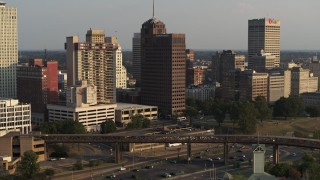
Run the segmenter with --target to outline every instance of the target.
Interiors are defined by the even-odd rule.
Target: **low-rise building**
[[[151,106],[135,104],[119,103],[117,103],[117,106],[115,110],[115,121],[120,124],[124,124],[123,125],[127,124],[132,121],[132,116],[139,114],[142,115],[150,120],[156,120],[158,117],[158,107],[156,106]]]
[[[186,98],[191,98],[202,101],[206,101],[212,98],[214,98],[215,94],[215,87],[211,86],[189,86],[186,90]]]
[[[314,92],[318,91],[318,77],[313,77],[313,75],[314,74],[310,73],[309,69],[306,69],[295,67],[291,69],[291,95],[297,95],[301,94],[305,92]]]
[[[240,79],[239,88],[240,96],[240,100],[247,101],[254,101],[256,97],[261,96],[265,97],[266,100],[268,97],[268,73],[258,73],[252,70],[245,70],[240,73]]]
[[[53,121],[70,120],[78,121],[84,125],[87,130],[92,132],[96,131],[100,131],[100,125],[107,120],[115,121],[115,112],[116,104],[97,104],[97,91],[95,85],[88,85],[86,81],[82,81],[79,85],[73,86],[68,89],[67,94],[67,105],[65,106],[53,104],[47,104],[48,113],[48,117],[49,121]]]
[[[2,136],[10,132],[14,131],[18,131],[22,133],[23,134],[27,134],[32,131],[31,118],[31,108],[30,104],[28,104],[20,103],[19,100],[15,99],[0,98],[0,136]]]
[[[308,92],[300,94],[300,97],[303,99],[305,106],[316,105],[320,105],[320,92]]]
[[[289,97],[291,88],[291,71],[287,70],[283,71],[282,70],[280,71],[273,71],[269,72],[268,83],[268,101],[271,103],[273,103],[278,100],[282,97],[286,97],[285,98]]]
[[[21,156],[27,151],[33,150],[38,156],[38,162],[46,160],[47,156],[46,155],[45,143],[43,139],[42,139],[36,136],[41,134],[39,133],[33,132],[33,136],[26,135],[22,135],[18,132],[11,132],[1,137],[0,138],[0,163],[5,166],[3,166],[5,171],[11,174],[13,174],[14,173],[17,166],[17,163],[20,162]]]

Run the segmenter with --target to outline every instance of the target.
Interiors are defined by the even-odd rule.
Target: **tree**
[[[240,106],[238,102],[234,102],[230,104],[229,105],[229,109],[228,107],[229,111],[230,118],[233,122],[233,128],[235,125],[236,121],[240,120],[239,119],[240,110],[239,107]]]
[[[45,168],[44,174],[49,177],[52,177],[55,173],[54,169],[48,168],[46,170]]]
[[[64,158],[70,156],[68,155],[69,149],[67,146],[61,145],[54,145],[53,148],[54,151],[50,154],[50,158],[51,157],[59,158],[64,157]]]
[[[150,121],[149,119],[140,114],[138,114],[133,116],[132,115],[132,119],[131,122],[127,124],[126,129],[135,129],[146,128],[150,127],[151,122]]]
[[[248,134],[252,134],[256,132],[256,109],[255,109],[253,104],[249,102],[242,102],[240,105],[241,112],[240,110],[239,115],[239,125],[243,133]]]
[[[287,98],[282,97],[277,101],[275,102],[274,109],[274,116],[281,116],[285,117],[286,120],[287,118],[288,117],[295,117],[301,115],[304,111],[304,104],[302,98],[292,95]]]
[[[220,109],[222,108],[217,108],[216,110],[215,108],[214,115],[214,116],[219,125],[220,128],[221,126],[221,122],[222,124],[225,118],[225,111],[223,110]]]
[[[101,134],[105,134],[115,132],[117,128],[116,129],[116,125],[114,121],[110,120],[107,120],[100,125]]]
[[[296,168],[292,167],[289,169],[289,174],[288,172],[289,177],[290,177],[294,180],[300,180],[301,179],[301,175],[300,170],[299,172]]]
[[[270,119],[272,115],[272,109],[270,108],[268,103],[264,96],[260,96],[256,97],[256,98],[254,102],[254,105],[257,111],[257,118],[260,119],[261,122],[265,120]]]
[[[49,122],[42,126],[41,131],[48,134],[84,134],[86,133],[86,129],[83,125],[83,124],[77,121],[71,120],[63,120],[59,121]]]
[[[23,176],[24,176],[30,179],[31,178],[35,176],[39,171],[40,170],[40,166],[38,162],[37,163],[38,157],[38,155],[33,151],[26,151],[21,158],[21,162],[19,168],[19,169]]]
[[[188,116],[190,120],[190,124],[192,124],[192,118],[198,116],[198,110],[193,107],[189,106],[188,105],[184,111],[184,114],[187,118]]]
[[[318,105],[310,105],[312,106],[307,106],[306,108],[306,112],[312,117],[319,117],[320,115],[320,106]]]
[[[277,177],[287,177],[289,176],[289,172],[290,166],[287,164],[283,164],[283,163],[281,164],[277,164],[271,168],[270,173],[271,174]]]

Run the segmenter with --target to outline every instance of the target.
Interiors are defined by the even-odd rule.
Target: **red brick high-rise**
[[[19,100],[24,103],[31,103],[32,118],[33,122],[32,123],[36,125],[40,125],[45,120],[46,108],[46,104],[57,103],[59,99],[58,96],[58,61],[44,61],[41,59],[31,59],[28,65],[22,65],[18,66],[17,71],[17,95]]]
[[[185,34],[167,34],[165,24],[154,17],[143,23],[141,30],[141,102],[142,104],[158,106],[159,112],[163,115],[173,115],[180,114],[184,111],[185,107],[186,59],[186,55]]]

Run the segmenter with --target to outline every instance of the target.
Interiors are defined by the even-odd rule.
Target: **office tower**
[[[137,79],[136,80],[136,87],[140,87],[141,83],[141,34],[139,33],[134,33],[134,36],[132,40],[132,67],[133,78]]]
[[[200,66],[197,66],[187,69],[186,81],[187,87],[191,85],[196,85],[194,86],[203,85],[205,83],[206,77],[206,73],[207,67]]]
[[[78,81],[85,80],[90,84],[97,86],[97,99],[99,103],[115,103],[116,77],[116,63],[113,56],[115,50],[113,44],[105,42],[105,35],[103,30],[93,30],[91,29],[87,31],[86,42],[79,42],[78,36],[67,37],[66,40],[65,48],[67,52],[67,73],[68,87],[75,85]]]
[[[91,84],[87,84],[87,81],[79,81],[76,85],[69,87],[67,91],[67,105],[65,106],[53,104],[47,104],[48,114],[48,121],[59,121],[71,119],[75,121],[78,121],[84,125],[87,131],[91,132],[100,131],[100,125],[107,120],[115,121],[115,112],[116,104],[97,104],[97,87]]]
[[[310,73],[309,69],[305,69],[297,67],[293,67],[291,71],[291,95],[299,95],[305,92],[316,92],[318,89],[318,77],[313,77],[313,75],[314,74]]]
[[[239,86],[240,100],[247,101],[254,101],[256,97],[261,96],[265,97],[265,99],[268,99],[268,74],[266,73],[258,73],[252,70],[245,70],[240,73],[240,81]]]
[[[122,59],[122,49],[119,43],[117,38],[114,36],[110,37],[106,37],[106,42],[109,43],[113,44],[114,48],[113,56],[114,60],[116,63],[116,88],[127,88],[127,71],[125,67],[123,66]]]
[[[67,71],[63,70],[59,70],[58,73],[58,84],[59,100],[61,101],[65,101],[66,99],[67,82]]]
[[[195,57],[194,52],[194,50],[192,49],[186,49],[186,65],[187,69],[190,68],[192,68],[194,63],[194,55]]]
[[[16,68],[18,61],[18,38],[17,15],[17,8],[6,7],[6,3],[0,1],[0,34],[1,32],[0,41],[0,97],[12,98],[16,98]]]
[[[23,103],[30,103],[32,107],[32,124],[38,126],[43,124],[45,120],[46,108],[46,104],[51,103],[56,103],[59,101],[58,92],[58,61],[45,61],[45,62],[41,59],[31,59],[28,65],[18,65],[17,70],[17,96],[19,100]]]
[[[223,76],[222,81],[223,86],[220,88],[222,89],[221,96],[223,99],[235,101],[233,100],[239,100],[239,96],[240,78],[241,70],[230,70],[232,71],[225,72]]]
[[[186,49],[186,87],[190,86],[191,85],[197,85],[193,82],[195,82],[195,70],[193,66],[194,62],[194,50],[190,49]],[[198,72],[199,74],[199,71]]]
[[[154,17],[143,23],[141,30],[141,102],[142,104],[158,106],[159,112],[163,115],[172,115],[181,114],[185,108],[185,89],[186,59],[185,36],[184,34],[167,34],[165,24]]]
[[[280,63],[280,20],[270,19],[262,18],[264,19],[257,19],[249,20],[248,23],[248,67],[252,69],[253,61],[255,61],[251,58],[254,56],[262,50],[266,53],[271,53],[271,54],[276,56],[275,65],[275,67],[279,67]]]
[[[275,66],[276,56],[271,54],[272,53],[265,53],[264,50],[261,50],[261,52],[257,54],[256,55],[251,57],[252,59],[252,69],[258,72],[265,72],[274,68],[275,68]]]
[[[203,102],[207,101],[213,98],[214,98],[215,92],[215,87],[207,85],[198,87],[194,86],[191,86],[186,89],[186,97],[189,98],[195,99]]]
[[[309,65],[310,72],[313,73],[314,76],[317,77],[318,77],[318,87],[320,83],[320,64],[318,60],[317,61],[317,57],[314,57],[314,59]],[[318,88],[319,90],[319,87]]]
[[[268,101],[271,103],[273,103],[278,100],[282,97],[286,97],[285,98],[289,97],[291,89],[291,71],[287,70],[273,70],[269,72],[268,83]]]
[[[30,104],[22,103],[21,103],[16,99],[0,98],[0,136],[2,136],[10,132],[14,131],[18,131],[22,133],[23,134],[27,134],[32,131],[31,120],[31,108]]]
[[[222,83],[223,79],[223,75],[224,73],[228,73],[229,71],[240,70],[244,70],[245,62],[245,56],[243,55],[236,54],[236,53],[230,50],[225,50],[221,53],[217,52],[215,56],[213,58],[213,63],[212,61],[213,67],[214,79],[220,83]]]

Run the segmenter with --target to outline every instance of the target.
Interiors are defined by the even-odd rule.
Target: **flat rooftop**
[[[117,107],[116,110],[120,110],[131,109],[146,108],[157,108],[157,106],[141,105],[137,104],[121,103],[117,103]]]

